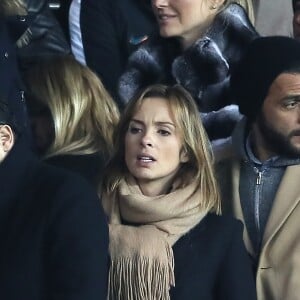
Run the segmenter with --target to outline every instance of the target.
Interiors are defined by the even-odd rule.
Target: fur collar
[[[122,102],[125,103],[140,89],[152,84],[158,83],[171,84],[178,83],[184,86],[192,95],[197,102],[200,110],[206,112],[218,109],[230,103],[227,93],[229,80],[230,70],[241,56],[245,48],[258,34],[251,23],[243,8],[237,4],[230,4],[228,7],[217,15],[211,27],[205,36],[201,38],[193,45],[188,49],[182,53],[179,43],[173,38],[168,39],[159,37],[153,37],[132,54],[128,62],[127,70],[121,77],[119,83],[119,92]]]

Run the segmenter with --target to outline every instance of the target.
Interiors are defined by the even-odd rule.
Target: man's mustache
[[[291,131],[289,134],[289,138],[293,137],[294,136],[300,136],[300,129],[298,129]]]

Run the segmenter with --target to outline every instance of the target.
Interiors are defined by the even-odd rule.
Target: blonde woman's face
[[[141,105],[131,120],[125,138],[125,160],[129,171],[136,179],[142,191],[154,190],[163,193],[167,191],[170,183],[178,171],[181,164],[187,161],[186,157],[182,152],[182,140],[174,121],[170,108],[166,100],[162,98],[145,98]]]
[[[152,0],[152,4],[153,10],[158,22],[161,36],[164,37],[180,37],[183,43],[188,45],[192,43],[202,36],[202,35],[210,25],[217,10],[212,8],[212,4],[210,0]]]

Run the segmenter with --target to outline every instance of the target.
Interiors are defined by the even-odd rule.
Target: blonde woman
[[[61,56],[43,60],[26,74],[26,83],[28,90],[28,97],[29,109],[33,130],[33,136],[38,150],[49,163],[65,167],[72,170],[77,171],[96,184],[98,172],[103,168],[103,162],[109,155],[112,149],[112,138],[114,130],[119,118],[119,113],[117,107],[97,76],[87,67],[82,65],[70,56]]]
[[[232,103],[228,89],[230,73],[248,45],[258,34],[253,26],[253,9],[252,0],[152,0],[152,7],[157,20],[159,31],[158,35],[151,38],[129,57],[127,69],[122,75],[119,82],[119,93],[121,98],[125,103],[140,89],[155,83],[169,84],[178,83],[182,85],[190,92],[197,103],[199,111],[203,113],[203,122],[211,140],[229,136],[236,121],[240,119],[237,107],[230,106]]]
[[[102,186],[102,199],[104,208],[108,216],[110,229],[110,244],[109,299],[136,300],[164,299],[214,300],[218,299],[245,300],[256,299],[253,277],[250,265],[242,239],[242,226],[240,222],[230,218],[220,216],[220,201],[212,166],[212,158],[206,134],[198,115],[197,107],[191,96],[180,86],[169,87],[161,85],[154,85],[145,89],[130,101],[121,118],[115,137],[115,152],[108,166]]]

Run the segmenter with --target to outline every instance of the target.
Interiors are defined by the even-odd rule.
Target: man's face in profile
[[[298,1],[296,1],[295,6],[293,18],[293,30],[294,38],[297,38],[295,39],[300,40],[300,0]]]
[[[270,87],[269,92],[264,102],[261,114],[257,121],[258,127],[264,139],[264,148],[274,155],[283,155],[288,157],[299,158],[300,156],[300,74],[291,74],[283,73],[277,77]]]

